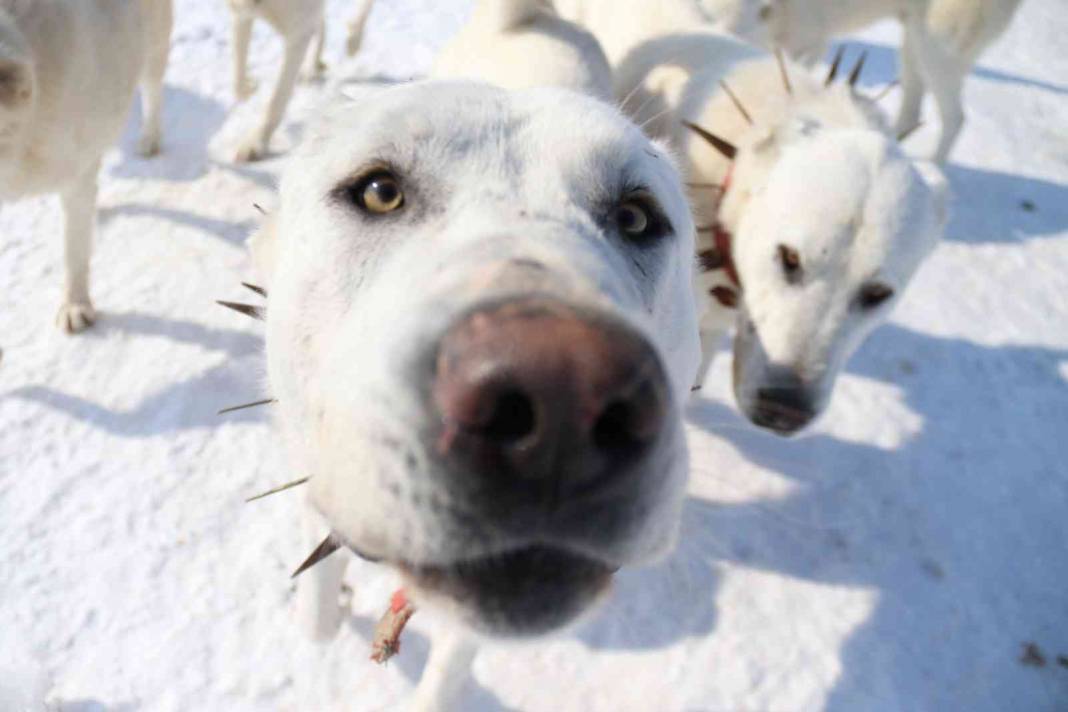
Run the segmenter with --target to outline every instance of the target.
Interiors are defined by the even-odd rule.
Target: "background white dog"
[[[688,466],[681,413],[699,358],[693,276],[693,224],[674,164],[612,107],[577,94],[549,88],[513,93],[479,84],[429,82],[371,91],[327,116],[296,152],[281,184],[280,207],[253,243],[268,291],[267,352],[272,392],[278,397],[279,421],[298,471],[312,473],[309,500],[330,526],[331,541],[398,568],[418,604],[444,607],[462,626],[493,635],[530,636],[568,624],[602,595],[617,567],[653,560],[673,547]],[[332,636],[341,618],[337,598],[345,560],[335,557],[314,568],[300,587],[301,609],[318,636]],[[418,699],[434,710],[473,654],[469,644],[436,644]]]
[[[163,75],[166,69],[172,19],[171,0],[98,0],[94,2],[68,2],[64,0],[0,1],[0,200],[6,201],[43,193],[59,192],[65,216],[66,277],[63,300],[56,319],[58,327],[72,334],[92,324],[95,316],[89,293],[89,265],[96,208],[97,175],[102,154],[120,135],[138,82],[142,89],[143,127],[138,149],[147,156],[159,151]]]
[[[324,66],[321,57],[325,35],[324,0],[228,0],[233,16],[233,78],[235,99],[243,101],[256,91],[257,84],[247,74],[247,60],[253,20],[258,18],[264,20],[282,37],[284,44],[283,62],[261,121],[247,136],[236,151],[235,160],[241,162],[257,160],[267,156],[271,137],[283,118],[307,55],[308,63],[307,75],[313,77],[321,73]]]
[[[640,98],[636,119],[668,137],[682,154],[700,229],[699,251],[706,270],[701,289],[712,298],[701,325],[705,359],[699,378],[703,378],[715,348],[737,309],[738,323],[734,359],[734,387],[739,406],[754,423],[788,435],[808,425],[826,406],[838,372],[862,340],[886,315],[940,235],[945,218],[945,181],[934,166],[915,163],[904,155],[873,104],[852,91],[859,65],[844,84],[818,79],[797,66],[786,66],[733,38],[708,32],[666,36],[633,48],[617,71],[617,92]],[[685,124],[704,128],[703,135]]]
[[[571,89],[609,101],[612,95],[611,70],[598,42],[589,32],[559,17],[548,0],[479,0],[468,23],[441,51],[430,73],[433,78],[465,78],[489,82],[506,89],[552,86]]]
[[[900,18],[904,28],[904,40],[900,55],[900,79],[903,91],[903,99],[896,128],[899,133],[918,124],[924,90],[932,92],[942,120],[942,134],[934,155],[936,161],[943,162],[947,159],[964,122],[961,94],[964,79],[982,51],[1005,31],[1022,0],[863,0],[847,2],[836,0],[764,0],[759,13],[772,47],[781,47],[798,57],[821,57],[833,36],[856,30],[879,20],[892,17]]]

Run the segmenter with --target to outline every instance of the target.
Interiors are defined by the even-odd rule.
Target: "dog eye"
[[[367,212],[374,214],[385,214],[393,212],[401,208],[404,203],[404,195],[397,177],[387,170],[380,170],[369,175],[360,180],[354,187],[351,194],[358,206]]]
[[[894,292],[893,288],[888,285],[881,283],[870,283],[862,287],[858,296],[858,300],[861,307],[865,309],[873,309],[881,305],[893,296]]]
[[[624,234],[631,237],[641,237],[646,235],[650,230],[653,220],[647,208],[639,202],[633,201],[623,202],[617,209],[615,219],[619,230]]]
[[[792,284],[797,282],[801,275],[801,261],[800,256],[797,250],[785,244],[781,244],[777,246],[779,259],[788,282]]]

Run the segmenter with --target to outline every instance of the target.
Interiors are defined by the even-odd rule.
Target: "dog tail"
[[[551,0],[481,0],[476,11],[479,15],[485,27],[501,32],[511,30],[530,22],[545,10],[554,11]]]

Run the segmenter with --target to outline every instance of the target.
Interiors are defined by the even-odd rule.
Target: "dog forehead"
[[[907,160],[884,135],[869,131],[849,131],[817,135],[785,151],[782,160],[770,177],[765,194],[765,203],[774,222],[774,229],[785,242],[802,251],[810,263],[847,255],[862,270],[883,261],[887,252],[896,249],[895,243],[909,238],[910,228],[918,229],[920,225],[912,225],[923,211],[922,182]]]
[[[381,155],[428,170],[439,170],[452,175],[473,171],[486,175],[521,176],[538,183],[594,181],[611,176],[667,190],[678,183],[672,160],[646,140],[642,133],[612,107],[578,93],[555,89],[509,91],[474,82],[427,81],[370,91],[333,109],[310,133],[294,162],[315,165],[315,174],[335,180]],[[290,173],[309,173],[299,167]]]

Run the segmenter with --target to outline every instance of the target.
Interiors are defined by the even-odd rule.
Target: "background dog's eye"
[[[632,237],[640,237],[646,235],[652,226],[653,221],[646,207],[637,202],[629,201],[620,205],[616,212],[616,222],[619,229],[623,234]]]
[[[353,196],[360,207],[368,212],[376,214],[384,214],[398,210],[404,204],[404,195],[398,179],[391,173],[387,171],[378,171],[364,178],[358,183],[353,192]]]
[[[778,256],[787,279],[789,283],[794,283],[800,278],[801,272],[801,259],[797,250],[785,244],[778,245]]]
[[[894,289],[888,285],[881,283],[871,283],[863,286],[858,296],[860,305],[865,309],[872,309],[882,304],[892,297],[894,293]]]

